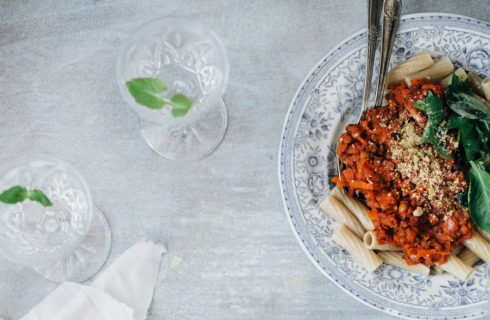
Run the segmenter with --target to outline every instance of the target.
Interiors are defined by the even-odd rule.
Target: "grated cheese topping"
[[[414,202],[426,209],[437,209],[445,215],[452,215],[455,207],[454,204],[456,194],[464,191],[466,183],[465,181],[454,176],[452,163],[440,158],[436,150],[430,145],[421,143],[422,129],[415,123],[410,121],[396,130],[394,132],[390,147],[391,158],[395,161],[394,173],[400,175],[402,179],[402,188],[406,190],[415,190],[418,192],[411,192]],[[449,136],[446,136],[447,141],[451,140]]]

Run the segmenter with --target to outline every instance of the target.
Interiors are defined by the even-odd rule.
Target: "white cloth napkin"
[[[145,320],[153,295],[154,288],[157,280],[162,255],[166,250],[162,245],[151,242],[138,242],[124,253],[110,266],[105,270],[89,285],[85,285],[69,282],[63,283],[20,320],[135,320]]]

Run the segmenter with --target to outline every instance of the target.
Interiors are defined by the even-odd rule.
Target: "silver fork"
[[[383,0],[383,29],[381,53],[378,84],[376,90],[376,107],[382,104],[387,72],[397,29],[401,12],[402,0]],[[379,20],[381,12],[381,4],[382,0],[368,0],[368,7],[369,14],[368,19],[368,46],[366,68],[366,76],[364,84],[362,106],[356,123],[359,123],[363,113],[368,107],[371,88],[372,76],[379,26]],[[337,155],[337,168],[340,180],[341,165],[339,157]]]
[[[359,122],[363,112],[368,108],[370,94],[372,81],[372,75],[379,31],[380,20],[382,5],[383,0],[368,0],[368,28],[366,66],[366,76],[364,81],[363,96],[361,110],[358,118],[357,123]],[[341,166],[339,157],[337,155],[337,168],[340,180],[340,170]]]

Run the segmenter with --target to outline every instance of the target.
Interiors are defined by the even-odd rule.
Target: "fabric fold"
[[[162,254],[166,252],[164,245],[146,241],[137,243],[118,258],[89,285],[67,282],[63,283],[38,304],[20,320],[115,320],[144,320],[146,316],[153,297],[153,292],[157,281]]]

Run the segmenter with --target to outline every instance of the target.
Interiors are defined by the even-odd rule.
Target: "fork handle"
[[[401,0],[384,0],[383,29],[382,40],[381,55],[379,77],[376,92],[376,106],[381,106],[384,94],[384,88],[385,90],[387,72],[392,51],[396,32],[400,17],[402,3]]]
[[[363,113],[368,107],[371,90],[372,78],[373,72],[373,68],[375,57],[380,24],[380,19],[383,0],[368,0],[368,42],[367,47],[366,66],[366,70],[363,94],[362,107],[359,116],[359,120]]]

